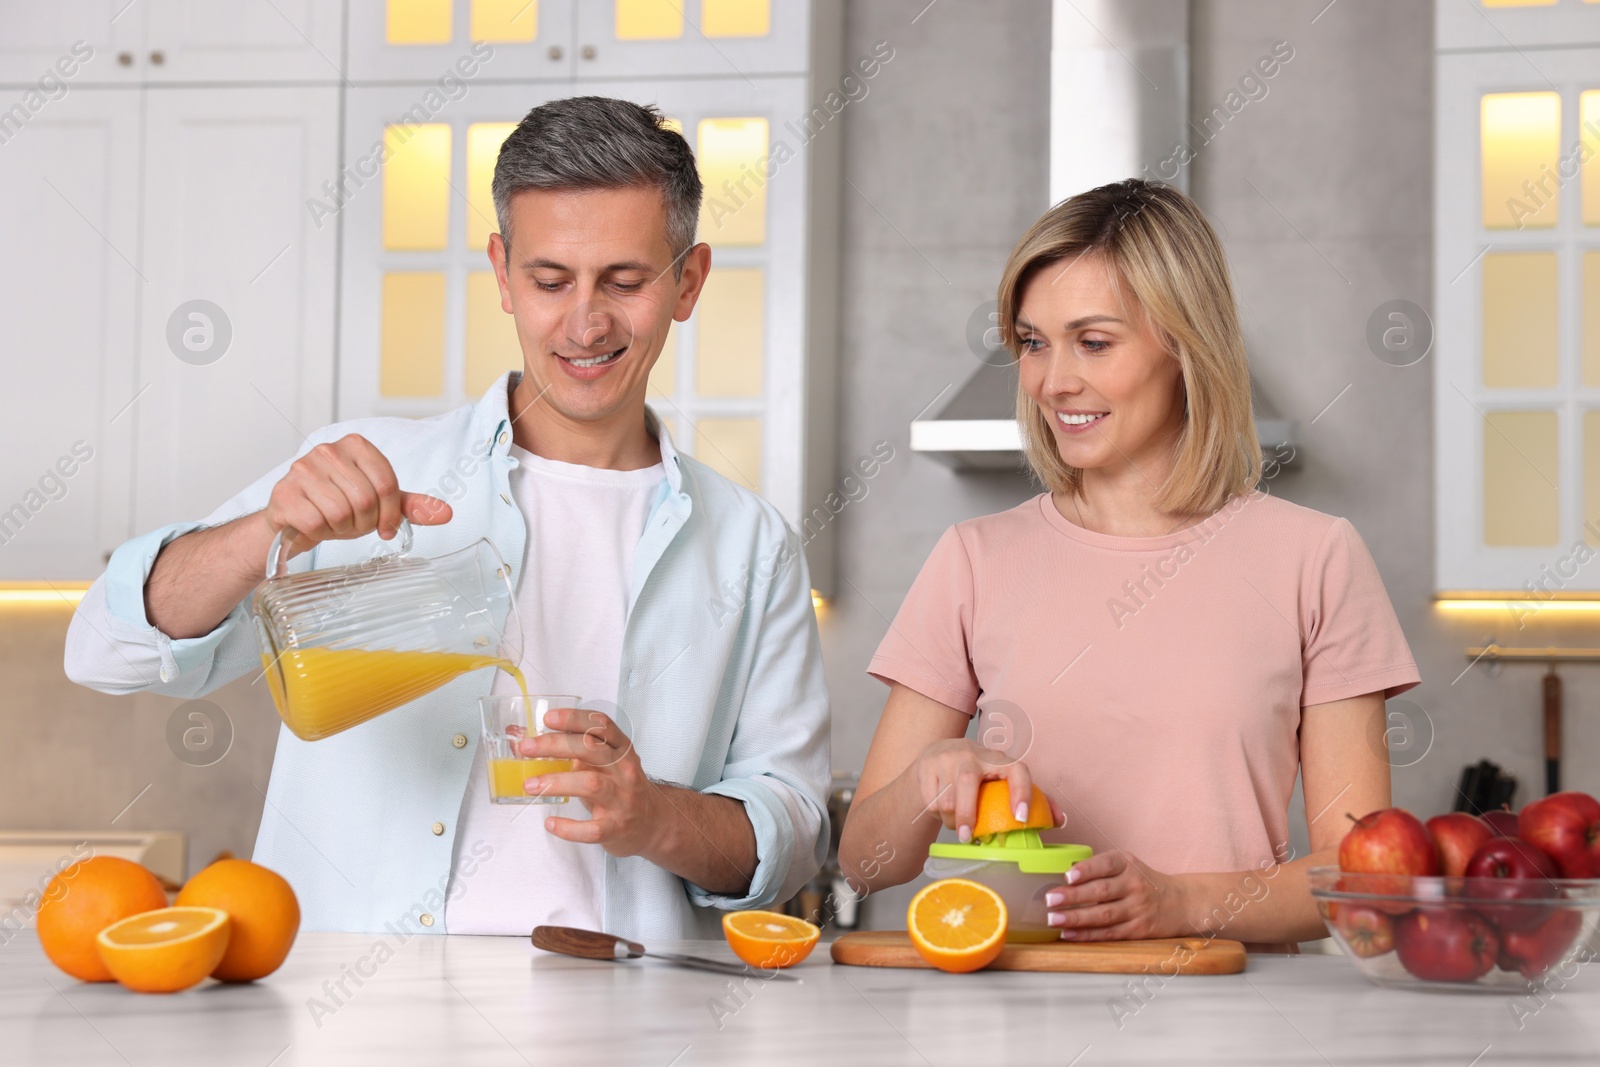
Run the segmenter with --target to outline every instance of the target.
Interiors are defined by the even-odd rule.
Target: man
[[[248,603],[277,530],[296,530],[294,571],[365,560],[408,519],[415,528],[414,554],[433,557],[487,537],[511,568],[526,643],[522,666],[536,692],[577,694],[623,712],[552,711],[554,733],[520,742],[523,756],[576,759],[573,771],[530,780],[529,789],[576,800],[553,809],[489,803],[477,698],[508,691],[499,672],[481,670],[348,731],[309,744],[281,730],[254,858],[285,875],[299,894],[308,930],[378,931],[408,923],[436,932],[523,934],[544,921],[591,927],[642,939],[696,936],[695,905],[723,909],[762,907],[787,899],[817,871],[827,849],[828,709],[809,583],[798,540],[771,505],[677,451],[645,404],[648,375],[672,321],[689,318],[710,267],[710,248],[693,240],[702,189],[688,143],[651,107],[587,96],[534,108],[503,144],[492,185],[500,230],[487,249],[524,354],[523,372],[502,377],[478,403],[428,420],[376,418],[332,426],[310,437],[297,455],[198,523],[168,525],[122,545],[82,602],[67,638],[66,671],[73,680],[104,692],[199,696],[262,666]],[[730,576],[749,585],[732,615],[706,606]]]

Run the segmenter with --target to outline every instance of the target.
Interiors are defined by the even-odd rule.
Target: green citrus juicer
[[[1008,914],[1007,942],[1042,942],[1059,940],[1059,930],[1048,925],[1045,897],[1049,890],[1063,885],[1065,874],[1073,864],[1094,855],[1090,847],[1079,844],[1054,844],[1041,841],[1039,829],[1031,828],[996,833],[970,843],[938,842],[931,845],[923,873],[934,879],[957,877],[976,881],[996,891],[1005,902]]]

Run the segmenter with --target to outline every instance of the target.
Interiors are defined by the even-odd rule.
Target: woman
[[[1388,765],[1380,747],[1385,700],[1420,680],[1372,559],[1350,523],[1263,494],[1245,354],[1224,254],[1198,206],[1174,188],[1132,179],[1079,194],[1043,215],[1012,251],[999,288],[1000,321],[1020,374],[1017,413],[1030,466],[1049,491],[1009,511],[956,524],[937,543],[868,669],[891,688],[841,840],[841,864],[866,891],[915,878],[941,825],[970,840],[980,782],[1002,778],[1022,819],[1034,784],[1049,798],[1058,829],[1047,836],[1094,847],[1047,896],[1050,923],[1075,941],[1173,936],[1209,931],[1268,949],[1326,935],[1306,886],[1307,868],[1332,861],[1348,819],[1390,804]],[[1290,861],[1286,810],[1298,770],[1302,775],[1312,854]],[[964,736],[975,711],[991,714],[1000,740],[987,747]]]

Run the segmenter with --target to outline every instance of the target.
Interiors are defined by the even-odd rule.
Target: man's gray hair
[[[681,256],[694,242],[703,189],[692,152],[684,137],[669,126],[658,108],[613,98],[586,96],[557,100],[533,108],[505,140],[499,153],[491,186],[500,231],[509,246],[511,239],[510,201],[515,193],[531,189],[553,190],[611,189],[648,184],[661,193],[665,210],[667,238],[677,268],[681,271]]]

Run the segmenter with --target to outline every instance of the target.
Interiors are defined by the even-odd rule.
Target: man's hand
[[[325,540],[354,539],[375,531],[385,540],[393,538],[403,517],[418,525],[438,525],[449,521],[453,511],[447,503],[432,496],[402,490],[387,458],[361,435],[349,434],[337,441],[317,445],[293,463],[288,473],[275,485],[263,515],[273,533],[289,526],[299,535],[290,548],[290,555],[306,550]]]
[[[546,829],[558,837],[575,842],[597,843],[614,856],[631,856],[644,852],[652,836],[660,832],[662,821],[656,812],[661,799],[660,787],[648,780],[631,741],[608,715],[594,710],[564,708],[547,711],[545,722],[554,732],[518,740],[516,753],[525,758],[569,758],[576,762],[572,771],[549,773],[527,780],[525,787],[530,795],[570,796],[579,800],[591,814],[587,821],[553,816],[545,820]]]
[[[547,817],[545,830],[568,841],[598,844],[614,857],[639,856],[709,892],[740,896],[748,892],[758,861],[755,832],[741,800],[648,780],[631,741],[610,717],[596,710],[550,709],[544,721],[555,732],[519,739],[515,751],[524,758],[565,758],[575,760],[574,770],[528,778],[524,788],[532,795],[576,797],[592,815],[588,820]]]
[[[261,581],[269,547],[277,532],[288,526],[299,533],[284,559],[326,540],[357,538],[375,530],[386,539],[393,537],[402,515],[418,525],[442,524],[452,518],[450,505],[432,496],[401,491],[391,465],[373,444],[354,433],[332,443],[319,444],[297,460],[273,488],[266,508],[216,527],[193,531],[168,543],[157,556],[143,591],[147,621],[174,639],[199,637],[212,631]]]

